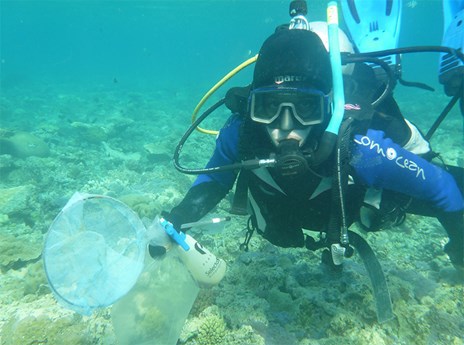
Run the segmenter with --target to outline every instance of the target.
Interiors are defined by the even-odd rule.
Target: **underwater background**
[[[264,39],[280,24],[288,22],[288,1],[176,1],[0,1],[0,344],[117,344],[108,307],[89,316],[81,316],[57,304],[48,286],[41,257],[45,236],[53,220],[75,191],[112,196],[126,203],[142,218],[151,219],[178,203],[194,179],[176,171],[172,163],[174,148],[190,123],[192,112],[200,99],[219,79],[242,62],[256,54]],[[219,229],[196,229],[194,237],[228,263],[228,272],[219,286],[201,290],[182,332],[178,344],[199,345],[232,344],[464,344],[464,303],[463,278],[458,276],[442,249],[447,237],[436,219],[408,216],[403,225],[380,232],[366,234],[355,227],[372,246],[384,269],[392,298],[395,319],[383,324],[377,322],[371,284],[358,256],[345,261],[343,274],[335,277],[327,274],[320,263],[320,252],[274,247],[255,234],[246,253],[238,250],[245,237],[246,218],[235,216]],[[449,100],[438,81],[438,54],[414,54],[403,57],[403,79],[426,83],[435,88],[434,92],[397,85],[395,95],[405,116],[426,132]],[[415,45],[440,45],[443,32],[441,1],[404,1],[400,47]],[[432,147],[450,164],[464,166],[463,119],[458,109],[453,109],[431,140]],[[182,164],[198,169],[206,163],[214,146],[214,137],[195,133],[182,152]],[[228,87],[249,84],[253,68],[247,68],[230,81],[211,98],[206,106],[223,97]],[[326,2],[309,0],[309,20],[325,20]],[[219,129],[229,115],[222,107],[202,127]],[[231,201],[229,196],[212,211],[216,215],[227,216]],[[157,320],[148,314],[141,327],[153,327]]]

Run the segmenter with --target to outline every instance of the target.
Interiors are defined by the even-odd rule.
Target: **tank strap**
[[[242,169],[239,174],[236,185],[235,190],[234,198],[233,199],[232,206],[229,212],[235,215],[247,215],[248,213],[247,209],[248,199],[248,185],[250,176],[250,172],[246,170]]]

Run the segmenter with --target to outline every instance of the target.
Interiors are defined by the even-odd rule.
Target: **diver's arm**
[[[168,213],[163,213],[163,217],[172,223],[175,229],[180,230],[182,224],[186,223],[195,222],[203,217],[227,195],[229,189],[215,181],[211,181],[198,184],[191,187],[185,196],[183,200]]]
[[[463,197],[452,175],[435,165],[401,147],[385,136],[384,132],[370,129],[365,136],[356,135],[354,141],[353,156],[350,164],[354,169],[356,179],[367,186],[395,191],[422,200],[426,201],[432,205],[435,211],[433,212],[444,227],[448,234],[450,241],[445,248],[453,264],[464,267],[463,257],[464,247],[464,220],[463,216],[464,204]]]
[[[164,212],[163,216],[173,224],[175,229],[180,229],[181,224],[197,221],[203,217],[225,197],[234,184],[237,175],[237,171],[226,171],[199,175],[181,202],[168,213]],[[238,158],[238,146],[239,130],[241,121],[238,116],[233,115],[221,130],[217,138],[215,150],[206,167],[212,167],[228,165],[237,162]]]
[[[354,141],[354,149],[351,164],[359,181],[368,186],[387,189],[411,196],[419,199],[431,202],[435,208],[444,212],[454,212],[464,209],[464,203],[463,198],[454,178],[448,172],[403,148],[385,136],[383,131],[369,129],[366,135],[356,135]]]

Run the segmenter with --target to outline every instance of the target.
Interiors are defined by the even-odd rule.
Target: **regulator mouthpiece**
[[[306,159],[300,151],[299,148],[299,144],[297,140],[288,139],[283,141],[279,144],[276,168],[280,175],[284,177],[293,178],[303,175],[304,173],[308,171],[308,164]]]

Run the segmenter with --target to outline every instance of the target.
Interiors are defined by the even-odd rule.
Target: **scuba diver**
[[[358,53],[367,53],[385,50],[393,50],[397,48],[400,34],[402,13],[402,1],[394,0],[382,1],[360,0],[342,0],[341,4],[346,25],[351,38]],[[447,96],[456,97],[455,102],[459,100],[461,113],[464,117],[464,62],[455,54],[448,52],[441,52],[439,63],[439,82],[444,85],[444,90]],[[442,47],[448,47],[464,53],[464,0],[442,0],[444,28],[442,42]],[[397,53],[381,57],[392,69],[397,76],[399,82],[404,85],[420,87],[433,91],[433,89],[423,84],[406,82],[401,77],[401,55]],[[382,68],[374,68],[376,72],[382,73]]]
[[[317,25],[302,27],[292,22],[279,28],[263,43],[256,61],[252,82],[249,86],[229,89],[225,98],[225,105],[233,112],[217,136],[215,150],[205,169],[199,171],[199,175],[181,202],[169,212],[162,213],[178,230],[182,224],[197,221],[203,217],[225,197],[237,181],[232,212],[241,214],[250,213],[247,237],[243,245],[246,250],[251,235],[255,230],[273,244],[282,247],[305,247],[311,250],[323,249],[323,261],[337,267],[335,243],[343,244],[343,231],[356,221],[360,221],[366,231],[376,231],[386,226],[402,223],[406,213],[438,218],[450,239],[444,249],[456,269],[464,269],[464,233],[463,168],[437,165],[429,161],[434,157],[430,146],[416,127],[402,116],[400,109],[382,79],[377,77],[373,68],[365,63],[356,61],[344,67],[343,80],[344,96],[337,94],[332,77],[332,64],[327,49],[317,32]],[[334,103],[344,97],[341,125],[334,131],[330,129],[336,116]],[[303,229],[320,233],[319,241],[304,233]],[[177,169],[187,173],[193,173],[176,164]],[[349,256],[349,246],[346,250],[344,255]]]

